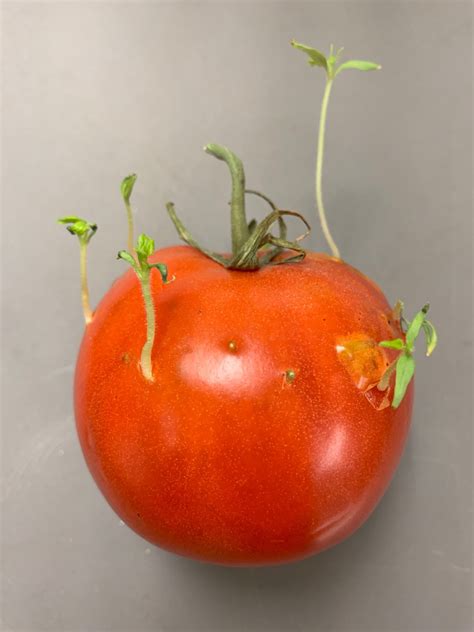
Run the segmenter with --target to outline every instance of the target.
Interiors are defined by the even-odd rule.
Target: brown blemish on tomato
[[[121,357],[121,361],[125,364],[130,364],[130,356],[127,352],[123,353]]]

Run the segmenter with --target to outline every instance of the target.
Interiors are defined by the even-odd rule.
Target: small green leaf
[[[396,372],[395,389],[392,404],[392,408],[397,408],[400,404],[404,396],[415,371],[415,361],[413,356],[408,351],[400,355],[396,364]]]
[[[347,69],[354,69],[362,71],[367,71],[380,70],[382,66],[374,62],[359,60],[349,60],[349,61],[342,63],[338,68],[336,72],[336,76],[341,71]]]
[[[407,322],[402,313],[403,303],[398,301],[392,312],[394,318],[400,317],[400,322],[406,324],[406,339],[405,344],[401,338],[391,340],[383,341],[378,344],[383,347],[395,349],[401,352],[396,360],[396,373],[395,390],[392,405],[396,409],[403,398],[415,370],[415,361],[413,357],[414,344],[422,328],[426,339],[426,355],[430,356],[437,344],[437,333],[432,323],[426,319],[426,315],[429,309],[429,304],[425,304],[421,310],[417,313],[411,322]],[[380,390],[384,390],[388,386],[391,364],[386,371],[377,385]]]
[[[155,247],[154,240],[145,234],[140,234],[137,240],[136,247],[135,249],[138,255],[145,258],[149,256],[154,253]]]
[[[126,261],[135,269],[136,269],[136,262],[132,255],[125,250],[120,250],[117,255],[117,259],[122,259]]]
[[[76,216],[66,216],[58,219],[57,222],[63,224],[69,224],[74,223],[80,221],[85,221],[80,218]]]
[[[411,351],[413,350],[414,343],[419,334],[419,333],[426,318],[426,314],[429,309],[429,304],[426,304],[415,316],[409,325],[406,334],[406,344],[407,348]]]
[[[431,322],[426,319],[422,324],[423,329],[425,334],[427,350],[426,348],[426,355],[430,356],[432,352],[433,352],[437,345],[438,338],[437,333],[435,328]]]
[[[403,340],[399,338],[397,339],[382,341],[378,345],[385,348],[397,349],[395,350],[401,350],[405,348],[405,344]]]
[[[83,220],[79,220],[74,223],[67,226],[67,230],[72,234],[76,235],[80,237],[86,234],[88,230],[88,223]]]
[[[123,179],[121,186],[121,193],[124,200],[127,204],[129,202],[137,176],[136,174],[131,174]]]
[[[156,268],[160,273],[163,283],[167,284],[169,282],[168,279],[168,269],[166,265],[167,264],[159,263],[149,264],[150,269],[152,268]]]
[[[313,48],[303,44],[299,43],[292,39],[291,45],[295,48],[304,52],[309,56],[309,64],[313,66],[317,66],[322,67],[328,70],[328,65],[327,60],[324,54],[317,50]]]
[[[87,244],[98,229],[97,225],[75,216],[67,216],[56,220],[62,224],[67,224],[66,229],[72,234],[78,236],[81,241]]]

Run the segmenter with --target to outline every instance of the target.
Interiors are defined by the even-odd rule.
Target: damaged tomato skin
[[[266,267],[257,272],[228,271],[187,245],[158,250],[150,261],[165,263],[176,280],[163,288],[158,272],[152,278],[156,315],[156,338],[152,357],[154,382],[145,380],[138,365],[145,334],[145,317],[139,282],[131,270],[117,280],[102,300],[84,334],[75,374],[75,412],[80,443],[93,478],[114,510],[137,533],[162,548],[201,560],[228,565],[264,565],[298,560],[332,546],[345,539],[365,521],[382,496],[397,467],[409,429],[413,397],[413,382],[398,409],[387,406],[379,411],[356,383],[336,350],[337,340],[364,337],[378,341],[402,336],[399,323],[390,320],[390,306],[377,285],[349,265],[325,255],[310,253],[300,263]]]

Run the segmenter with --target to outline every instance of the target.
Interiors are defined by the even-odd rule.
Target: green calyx
[[[280,209],[265,195],[256,191],[245,188],[245,175],[242,161],[231,151],[227,148],[216,144],[209,144],[204,147],[205,151],[227,164],[230,172],[232,183],[231,199],[230,203],[231,216],[232,254],[229,258],[200,246],[185,227],[177,215],[172,202],[167,203],[166,207],[169,215],[181,239],[227,269],[251,271],[259,269],[266,265],[286,264],[303,260],[306,251],[298,244],[309,233],[310,227],[305,218],[299,212]],[[247,222],[245,207],[245,194],[252,194],[261,197],[271,206],[272,210],[260,223],[255,220]],[[288,241],[284,216],[294,216],[301,220],[305,225],[307,229],[304,234],[292,241]],[[277,260],[275,258],[285,250],[292,250],[296,254]],[[274,235],[269,231],[276,222],[279,226],[279,236]]]
[[[394,309],[394,314],[400,321],[405,334],[405,339],[400,338],[382,341],[378,344],[382,347],[399,351],[397,358],[389,366],[382,377],[377,388],[382,391],[388,388],[391,376],[395,371],[395,386],[392,404],[392,408],[397,408],[400,404],[404,397],[415,371],[415,361],[414,357],[415,341],[422,330],[425,336],[426,346],[426,355],[430,357],[437,344],[437,333],[435,327],[426,317],[429,308],[429,304],[424,305],[422,309],[417,313],[411,322],[407,321],[403,316],[403,303],[399,300]]]
[[[152,269],[157,269],[164,284],[168,283],[174,279],[169,280],[167,266],[162,263],[149,263],[148,259],[153,253],[155,249],[154,240],[145,234],[141,234],[138,238],[134,250],[136,254],[136,259],[129,251],[123,250],[118,252],[117,258],[122,259],[129,263],[135,272],[140,282],[145,307],[147,326],[146,340],[142,349],[140,362],[142,373],[147,380],[153,381],[152,360],[152,352],[155,336],[155,312],[150,283],[150,275]]]
[[[344,69],[355,69],[365,71],[381,69],[380,65],[372,62],[357,60],[351,60],[339,65],[339,58],[344,48],[339,49],[335,55],[331,44],[330,54],[326,56],[316,49],[292,40],[290,45],[306,54],[310,65],[324,68],[326,72],[326,84],[321,107],[319,125],[315,176],[315,192],[317,209],[323,234],[334,257],[340,258],[340,252],[333,238],[327,221],[322,192],[322,178],[327,110],[334,78]]]

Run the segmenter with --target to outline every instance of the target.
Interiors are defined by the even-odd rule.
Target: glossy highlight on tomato
[[[327,548],[346,538],[368,518],[389,484],[402,453],[410,423],[413,395],[413,381],[398,409],[384,404],[376,383],[392,359],[391,350],[378,347],[378,341],[404,336],[382,292],[373,282],[345,262],[322,254],[308,253],[300,263],[264,267],[252,272],[228,270],[187,245],[158,250],[149,260],[164,263],[177,281],[164,286],[156,269],[151,276],[157,335],[152,354],[153,381],[146,380],[138,367],[145,336],[144,308],[138,279],[131,269],[115,282],[100,303],[82,341],[75,374],[75,412],[81,445],[90,471],[109,504],[128,525],[150,542],[176,553],[211,562],[235,565],[259,565],[295,561]]]

